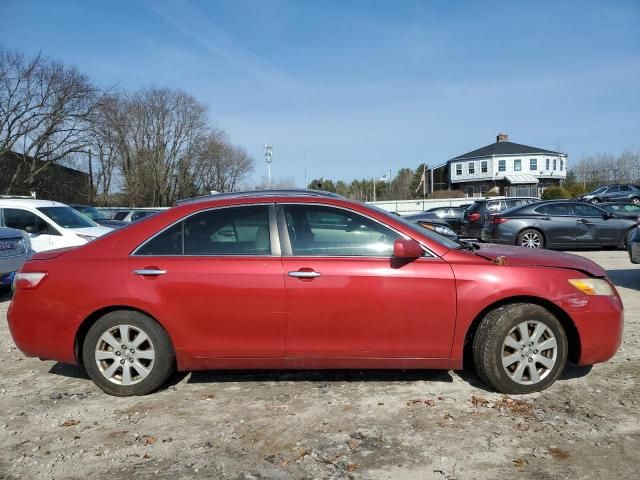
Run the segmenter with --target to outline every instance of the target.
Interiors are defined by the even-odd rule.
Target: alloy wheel
[[[155,350],[150,338],[143,330],[131,325],[116,325],[103,333],[97,343],[94,356],[99,371],[107,380],[118,385],[133,385],[142,381],[149,376],[153,368],[156,358]]]
[[[521,246],[529,248],[540,248],[542,244],[542,240],[540,234],[533,232],[526,232],[522,237],[521,242]]]
[[[506,335],[502,349],[502,366],[509,377],[515,382],[522,385],[533,385],[543,380],[549,375],[556,363],[558,352],[558,343],[555,336],[550,328],[542,322],[532,320],[519,323]]]

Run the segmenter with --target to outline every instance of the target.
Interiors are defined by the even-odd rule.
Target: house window
[[[506,170],[506,160],[499,160],[498,163],[498,171],[501,172],[505,172]]]
[[[563,171],[564,169],[564,161],[562,158],[560,161],[560,171]]]
[[[534,171],[537,170],[537,160],[536,158],[532,158],[531,160],[530,158],[530,171]]]
[[[456,164],[456,175],[462,175],[462,165],[463,164],[460,163]]]
[[[554,159],[553,162],[553,170],[555,171],[557,168],[557,159]]]
[[[481,172],[483,173],[487,173],[488,171],[488,162],[486,161],[482,161],[481,164]]]
[[[521,171],[522,169],[522,163],[521,159],[515,159],[514,162],[514,171]]]
[[[546,160],[546,170],[549,170],[550,168],[550,160],[548,157]]]
[[[475,162],[469,162],[468,165],[468,174],[475,174]]]

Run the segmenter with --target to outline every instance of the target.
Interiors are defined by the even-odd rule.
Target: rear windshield
[[[58,206],[54,207],[41,207],[37,209],[60,226],[66,228],[90,228],[98,226],[93,221],[70,207],[66,206]]]

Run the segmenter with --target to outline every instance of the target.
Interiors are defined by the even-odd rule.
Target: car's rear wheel
[[[600,203],[599,199],[595,198],[594,198],[590,200],[591,205],[592,204],[596,204]]]
[[[640,198],[638,197],[634,197],[630,199],[631,203],[636,204],[636,205],[640,204]]]
[[[82,354],[84,366],[90,378],[105,392],[117,396],[144,395],[157,389],[165,382],[174,370],[175,356],[171,342],[166,332],[156,321],[141,313],[133,311],[113,311],[100,318],[89,330],[84,340]]]
[[[517,245],[529,248],[544,248],[544,238],[541,232],[537,230],[533,229],[526,229],[519,234],[517,238]]]
[[[474,364],[479,375],[485,382],[501,393],[510,394],[523,394],[541,391],[549,387],[559,377],[566,363],[568,348],[566,333],[557,318],[545,308],[534,304],[519,303],[500,307],[487,314],[478,327],[472,344]]]

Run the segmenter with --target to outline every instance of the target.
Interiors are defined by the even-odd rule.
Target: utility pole
[[[264,145],[265,154],[265,158],[268,168],[268,188],[271,189],[271,170],[272,154],[273,146],[268,144]]]
[[[373,183],[373,202],[376,202],[376,185],[375,168],[373,171],[373,175],[372,179]]]
[[[304,154],[305,163],[304,178],[305,178],[304,183],[304,189],[307,189],[308,187],[308,178],[307,180],[308,166],[307,153],[305,149]]]
[[[88,155],[88,160],[89,180],[89,184],[88,201],[89,205],[92,205],[93,201],[93,181],[92,160],[92,152],[90,149],[87,151]]]

